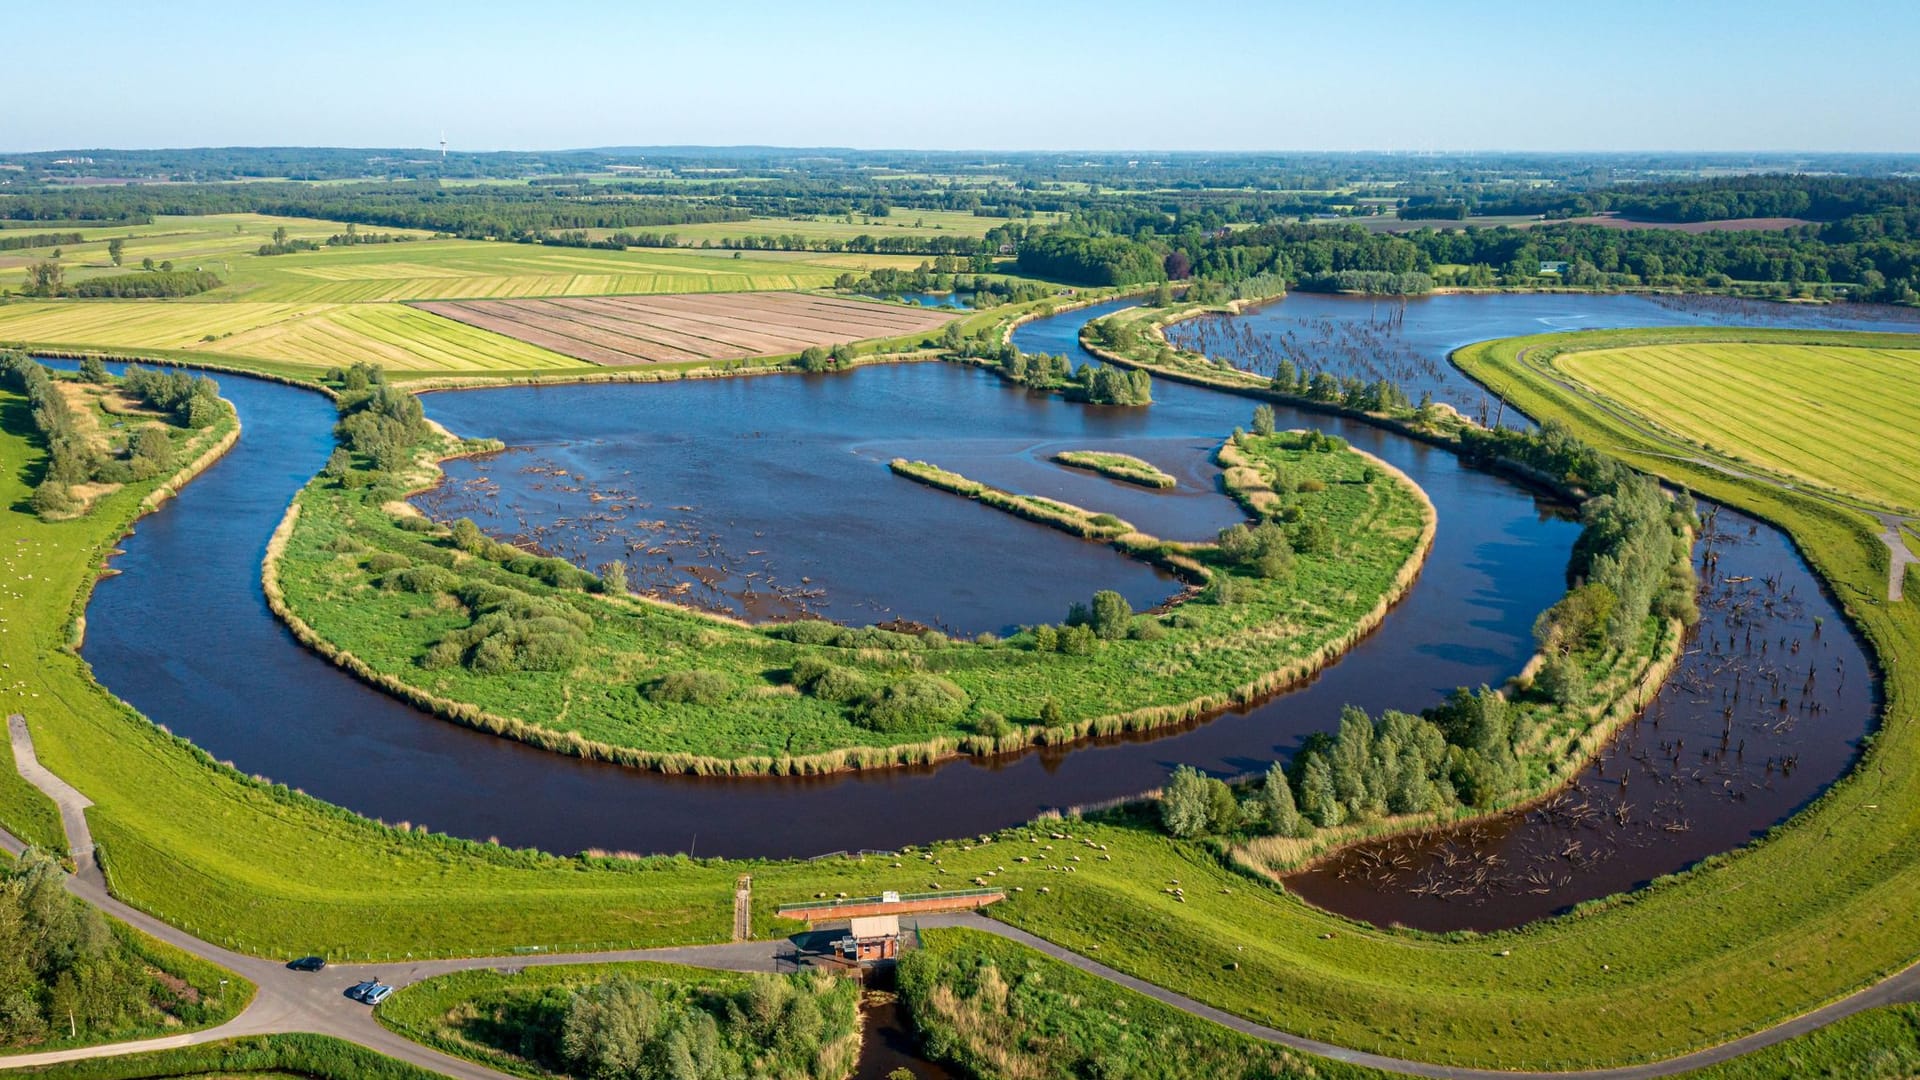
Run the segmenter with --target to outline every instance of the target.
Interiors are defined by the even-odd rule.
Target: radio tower
[[[440,139],[440,147],[442,154],[443,162],[447,156],[447,141],[443,130],[443,133]]]

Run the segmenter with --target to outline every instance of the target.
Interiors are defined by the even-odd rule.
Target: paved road
[[[527,955],[331,966],[319,974],[295,973],[276,962],[244,955],[200,940],[112,898],[93,854],[94,847],[84,814],[87,798],[38,763],[24,717],[16,714],[7,719],[17,769],[58,805],[77,870],[66,883],[69,891],[102,911],[184,951],[217,964],[251,981],[259,989],[241,1015],[218,1027],[185,1035],[36,1054],[0,1056],[0,1070],[184,1046],[249,1035],[304,1032],[333,1036],[460,1080],[505,1077],[503,1073],[429,1049],[392,1033],[372,1018],[372,1010],[343,996],[345,987],[370,977],[400,987],[453,971],[644,960],[736,971],[790,971],[799,952],[789,939],[613,952]],[[1031,934],[970,912],[919,917],[922,928],[967,927],[1026,945],[1081,970],[1252,1037],[1356,1065],[1442,1080],[1646,1080],[1718,1063],[1813,1030],[1859,1012],[1892,1003],[1920,1001],[1920,964],[1819,1010],[1734,1041],[1677,1058],[1637,1066],[1577,1072],[1515,1072],[1442,1066],[1351,1050],[1257,1024],[1125,974]],[[24,846],[1,829],[0,845],[17,854]]]

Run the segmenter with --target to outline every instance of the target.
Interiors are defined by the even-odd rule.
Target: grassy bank
[[[377,1008],[377,1019],[396,1033],[442,1051],[508,1073],[537,1080],[574,1075],[603,1075],[598,1065],[688,1053],[698,1069],[684,1075],[765,1077],[771,1080],[840,1080],[851,1072],[860,1050],[860,983],[826,973],[785,976],[712,971],[668,964],[641,962],[586,966],[536,966],[512,972],[470,971],[434,978],[404,989]]]
[[[1206,579],[1219,574],[1245,585],[1232,602],[1185,605],[1170,613],[1134,617],[1122,633],[1068,653],[1046,644],[1051,627],[975,642],[821,623],[755,627],[638,598],[597,592],[577,571],[488,542],[459,543],[451,533],[389,515],[387,487],[321,478],[303,492],[268,553],[269,600],[304,640],[356,674],[449,719],[567,753],[648,768],[701,773],[816,772],[930,760],[960,752],[994,752],[1176,722],[1271,691],[1312,671],[1359,638],[1410,583],[1430,537],[1431,509],[1408,480],[1355,452],[1305,453],[1275,438],[1256,450],[1303,478],[1294,510],[1330,540],[1324,550],[1303,553],[1286,581],[1264,581],[1253,568],[1203,560],[1137,533],[1117,518],[1026,496],[995,493],[960,477],[921,468],[917,480],[946,482],[984,501]],[[479,634],[519,643],[509,671],[480,656]],[[544,635],[537,657],[528,643],[537,624]]]

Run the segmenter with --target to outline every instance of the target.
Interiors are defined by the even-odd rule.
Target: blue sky
[[[12,73],[0,112],[0,150],[219,145],[431,146],[444,130],[456,149],[530,149],[675,143],[994,149],[1554,150],[1677,149],[1920,150],[1920,3],[1681,0],[1611,3],[1138,3],[945,4],[518,1],[274,3],[15,0],[5,19]]]

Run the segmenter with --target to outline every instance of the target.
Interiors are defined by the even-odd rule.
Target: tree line
[[[1568,569],[1572,589],[1537,621],[1534,636],[1547,661],[1530,685],[1513,698],[1487,687],[1457,689],[1446,701],[1417,715],[1390,710],[1375,718],[1352,705],[1343,710],[1335,732],[1311,735],[1289,763],[1275,762],[1261,779],[1235,787],[1184,765],[1173,772],[1161,798],[1161,823],[1175,837],[1228,834],[1309,837],[1318,828],[1460,807],[1493,808],[1523,792],[1528,776],[1516,749],[1527,700],[1558,707],[1586,705],[1596,674],[1590,667],[1612,653],[1632,646],[1653,619],[1677,619],[1690,625],[1698,616],[1687,538],[1695,519],[1690,499],[1670,499],[1654,481],[1581,442],[1563,426],[1550,421],[1535,432],[1464,430],[1462,453],[1470,462],[1512,462],[1588,496],[1582,504],[1584,529]],[[1257,557],[1256,528],[1235,542]]]

